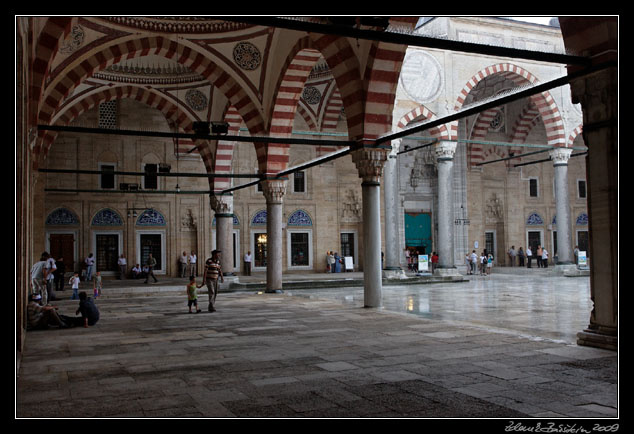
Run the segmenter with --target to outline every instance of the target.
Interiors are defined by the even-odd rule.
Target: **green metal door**
[[[431,222],[431,214],[427,213],[405,213],[405,230],[406,246],[416,248],[421,254],[425,253],[430,255],[432,247]]]

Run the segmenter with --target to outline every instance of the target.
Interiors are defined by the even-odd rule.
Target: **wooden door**
[[[68,271],[73,271],[75,262],[74,251],[74,234],[51,234],[49,240],[51,256],[56,260],[60,258],[64,258],[65,269]]]

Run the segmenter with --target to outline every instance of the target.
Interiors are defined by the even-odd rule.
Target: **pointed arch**
[[[246,92],[232,76],[202,53],[194,50],[189,46],[161,36],[136,36],[111,41],[95,50],[93,55],[70,63],[68,67],[59,73],[45,90],[41,107],[38,116],[38,124],[49,124],[59,109],[60,102],[68,95],[86,78],[90,76],[95,72],[124,59],[139,57],[150,54],[162,56],[176,61],[184,65],[194,72],[203,76],[223,93],[240,114],[251,134],[255,135],[264,132],[265,128],[263,120],[258,107]]]
[[[579,136],[583,131],[583,124],[580,124],[574,129],[568,138],[566,144],[567,147],[572,147],[575,140],[577,136]]]
[[[109,87],[84,95],[81,99],[76,99],[63,107],[54,120],[54,124],[67,125],[83,113],[102,103],[118,99],[129,98],[159,110],[165,117],[167,122],[172,125],[176,125],[181,131],[188,131],[192,129],[193,122],[199,120],[195,113],[185,111],[171,101],[162,93],[139,86],[129,85],[120,85],[122,86]],[[212,169],[212,155],[206,141],[196,140],[194,142],[208,172]],[[47,132],[44,138],[45,156],[57,136],[57,132]]]
[[[45,82],[50,70],[50,66],[57,52],[59,44],[61,38],[66,36],[71,31],[72,17],[49,17],[46,21],[38,37],[38,39],[33,51],[34,55],[31,68],[31,96],[34,102],[31,111],[29,115],[33,124],[37,124],[37,115],[40,104],[42,100],[42,94],[45,87]]]
[[[526,70],[516,65],[508,63],[501,63],[489,66],[481,70],[471,77],[459,93],[454,108],[456,111],[462,108],[469,94],[479,83],[487,77],[498,74],[518,85],[534,84],[540,81],[535,76]],[[562,118],[558,108],[554,100],[548,91],[538,94],[530,98],[537,108],[545,126],[547,136],[548,144],[552,146],[565,146],[565,132]],[[458,124],[458,120],[451,123],[451,136],[457,138]]]
[[[232,167],[233,154],[235,147],[235,142],[231,141],[219,140],[215,152],[211,157],[214,164],[213,173],[231,173]],[[228,135],[238,135],[242,122],[242,118],[237,110],[233,106],[229,106],[225,112],[224,121],[229,124]],[[225,189],[231,187],[231,178],[210,178],[210,186],[212,191],[220,191]]]
[[[271,110],[269,134],[273,136],[288,137],[292,134],[294,120],[299,100],[310,72],[321,56],[320,52],[314,47],[310,38],[306,37],[299,40],[292,50],[287,58],[280,77]],[[289,144],[284,144],[270,143],[266,144],[256,144],[256,152],[260,173],[275,173],[286,169],[288,162],[288,156]]]
[[[404,115],[401,118],[397,124],[397,128],[401,130],[407,127],[408,124],[433,119],[436,115],[422,104]],[[450,140],[449,132],[445,124],[439,127],[434,127],[428,130],[430,135],[441,140]]]

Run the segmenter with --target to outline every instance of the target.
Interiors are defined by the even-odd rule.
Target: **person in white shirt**
[[[542,250],[542,266],[545,268],[549,267],[548,266],[548,253],[545,247]]]
[[[92,273],[94,265],[95,260],[93,256],[93,253],[89,253],[88,257],[85,259],[86,269],[86,280],[89,281],[92,279]]]
[[[125,254],[121,254],[118,260],[118,264],[120,269],[120,273],[119,280],[124,280],[126,275],[127,269],[127,261],[124,255]]]
[[[246,255],[245,253],[244,260],[245,275],[250,276],[251,274],[251,270],[252,256],[250,251],[248,251]]]
[[[527,258],[527,268],[532,268],[531,264],[532,260],[532,251],[530,247],[531,246],[527,246],[526,254]]]
[[[73,292],[71,296],[71,300],[77,299],[79,298],[78,293],[79,286],[80,282],[79,274],[78,273],[74,273],[72,277],[69,280],[69,284],[71,284],[72,290]]]
[[[38,294],[44,298],[42,303],[46,305],[47,297],[46,281],[47,273],[47,258],[43,253],[39,261],[35,263],[31,269],[31,292],[37,294]]]
[[[46,266],[47,270],[46,282],[46,286],[48,294],[48,301],[56,300],[56,298],[53,284],[54,278],[54,273],[57,268],[55,259],[49,255]]]
[[[189,272],[189,276],[197,276],[197,257],[194,251],[192,251],[188,259],[189,261],[189,266],[190,270]]]
[[[183,251],[182,255],[181,255],[179,260],[180,270],[180,277],[186,277],[185,275],[187,271],[188,260],[187,256],[186,251]]]
[[[137,264],[132,268],[132,274],[134,279],[138,279],[141,275],[142,271],[140,266],[141,265]]]
[[[473,250],[471,256],[470,255],[471,263],[471,274],[475,274],[478,261],[478,255],[477,255],[475,250]]]

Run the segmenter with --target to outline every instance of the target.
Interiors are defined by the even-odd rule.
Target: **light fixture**
[[[229,129],[229,123],[225,122],[206,122],[198,121],[193,123],[193,128],[196,135],[205,136],[212,134],[227,134]]]
[[[211,132],[214,134],[227,134],[229,129],[229,123],[225,122],[211,122]]]

